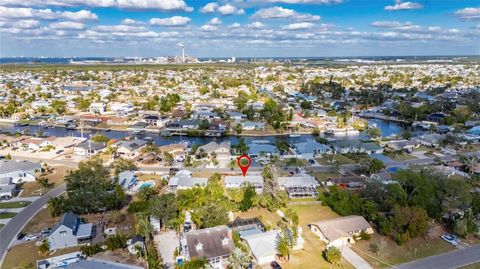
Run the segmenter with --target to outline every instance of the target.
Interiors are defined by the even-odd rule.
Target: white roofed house
[[[240,188],[245,186],[252,185],[257,193],[262,193],[263,191],[264,178],[260,175],[248,175],[246,176],[226,176],[225,179],[225,188]]]
[[[134,104],[126,103],[120,103],[116,102],[111,104],[109,108],[111,112],[115,113],[115,115],[120,117],[124,116],[128,116],[132,114],[133,113],[135,108],[133,105]]]
[[[0,178],[0,199],[2,198],[6,198],[10,199],[11,198],[15,195],[16,191],[16,185],[14,184],[13,183],[11,178],[7,177],[2,177],[4,178]]]
[[[90,140],[88,140],[74,146],[73,151],[74,155],[81,156],[90,156],[102,151],[106,146],[106,144],[104,143],[97,142],[93,142]]]
[[[54,227],[53,227],[51,232],[47,239],[51,250],[55,250],[65,248],[74,247],[83,244],[89,243],[92,236],[93,225],[90,223],[84,223],[80,218],[80,217],[72,213],[65,213],[62,217],[61,221]]]
[[[322,154],[327,153],[332,151],[332,149],[328,146],[324,144],[319,143],[313,140],[309,140],[307,141],[294,144],[293,147],[298,155],[300,155],[304,158],[306,159],[310,159]]]
[[[96,103],[91,103],[88,109],[89,112],[92,113],[104,114],[106,111],[106,105],[103,103],[98,102]]]
[[[277,177],[277,181],[280,187],[281,188],[286,190],[290,198],[313,197],[317,197],[318,193],[317,189],[320,185],[316,179],[316,178],[310,175],[304,173],[300,173],[287,177]]]
[[[187,260],[191,260],[194,256],[200,259],[205,258],[211,267],[218,269],[226,268],[228,264],[228,259],[233,252],[235,248],[232,237],[232,230],[226,226],[218,226],[209,228],[187,232],[182,234],[180,238],[180,247],[181,253],[185,258]]]
[[[14,184],[25,182],[31,182],[35,181],[37,172],[41,172],[42,168],[40,163],[35,163],[28,161],[3,160],[0,160],[0,178],[10,178]]]
[[[317,222],[313,222],[308,225],[313,233],[320,237],[320,240],[324,241],[327,245],[327,247],[333,246],[338,247],[349,246],[347,245],[355,243],[355,237],[359,236],[362,231],[368,234],[373,234],[374,232],[370,224],[361,216],[351,215],[353,216],[348,216],[331,219]]]
[[[206,186],[208,182],[208,178],[193,178],[191,172],[187,170],[181,170],[177,172],[175,176],[170,179],[168,183],[168,189],[169,191],[173,191],[192,188],[196,186],[202,187]]]

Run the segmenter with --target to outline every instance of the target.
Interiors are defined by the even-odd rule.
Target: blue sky
[[[89,56],[137,56],[150,57],[180,54],[176,43],[185,43],[186,54],[201,57],[268,57],[297,56],[301,57],[399,55],[480,55],[480,0],[414,0],[410,1],[394,0],[226,0],[212,1],[188,0],[0,0],[0,56],[50,56],[54,57]]]

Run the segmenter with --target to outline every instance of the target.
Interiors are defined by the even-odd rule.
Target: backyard
[[[64,182],[64,178],[67,173],[70,169],[65,167],[53,167],[53,172],[43,177],[47,178],[50,185],[48,188],[42,189],[40,185],[39,185],[37,181],[24,183],[22,186],[22,192],[20,193],[20,197],[25,197],[38,196],[42,195],[47,192],[51,189],[59,185]]]

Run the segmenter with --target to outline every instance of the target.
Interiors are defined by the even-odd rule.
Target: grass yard
[[[393,240],[388,237],[377,234],[372,234],[370,241],[360,241],[353,245],[355,252],[361,256],[375,268],[387,268],[390,266],[384,263],[385,262],[392,265],[399,264],[449,251],[456,249],[441,239],[431,239],[425,240],[422,238],[417,238],[410,241],[405,246],[398,246]],[[369,245],[380,241],[381,240],[385,240],[386,246],[382,252],[377,256],[369,250]]]
[[[409,154],[404,152],[400,153],[390,152],[385,152],[382,154],[388,157],[393,160],[397,161],[401,161],[415,159],[417,158]]]
[[[282,161],[281,162],[288,166],[307,166],[309,165],[307,161],[308,160],[303,159],[293,158],[289,158]]]
[[[5,209],[18,208],[22,208],[27,206],[32,202],[28,201],[19,201],[15,202],[6,202],[0,203],[0,209]]]
[[[79,247],[65,249],[56,251],[53,255],[48,257],[42,256],[38,253],[38,248],[35,244],[35,242],[31,242],[22,244],[12,247],[7,253],[4,260],[1,269],[14,269],[35,268],[35,264],[36,260],[42,259],[50,257],[57,256],[72,252],[79,250]]]
[[[60,167],[54,167],[54,171],[50,174],[45,177],[48,178],[48,182],[51,184],[50,188],[44,189],[43,189],[39,186],[37,182],[28,182],[22,185],[22,187],[23,191],[21,192],[20,197],[25,197],[38,196],[42,195],[50,190],[55,187],[63,183],[64,182],[64,178],[67,173],[72,168]]]
[[[11,212],[1,212],[0,215],[0,219],[9,219],[14,217],[17,213]]]
[[[42,229],[48,227],[53,227],[60,219],[60,217],[53,218],[50,214],[48,209],[44,208],[39,211],[27,224],[23,229],[22,232],[26,234],[35,233],[39,232]]]
[[[350,164],[356,163],[357,162],[341,154],[334,154],[332,160],[335,160],[335,162],[329,162],[329,159],[327,158],[321,157],[323,158],[317,158],[315,159],[319,164],[324,165],[331,165],[334,163],[338,163],[339,165]]]

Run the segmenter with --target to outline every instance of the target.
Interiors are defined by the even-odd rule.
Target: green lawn
[[[399,264],[418,259],[446,252],[454,250],[454,247],[453,247],[441,239],[433,239],[425,240],[421,238],[416,238],[409,241],[406,245],[402,246],[397,245],[391,238],[377,234],[373,234],[369,241],[360,241],[353,245],[353,250],[367,261],[373,268],[386,268],[390,267],[387,263],[391,265]],[[386,247],[377,257],[373,252],[370,251],[369,244],[381,241],[379,240],[384,240]]]
[[[6,202],[0,203],[0,209],[20,208],[28,206],[31,202],[29,201],[19,201],[15,202]]]
[[[0,219],[9,219],[14,217],[17,213],[9,212],[3,212],[1,213],[0,214]]]
[[[326,165],[331,165],[334,163],[338,163],[339,165],[350,164],[356,163],[357,162],[343,155],[339,154],[334,154],[333,156],[333,160],[335,160],[335,162],[329,162],[329,159],[327,158],[321,157],[323,158],[316,158],[316,160],[319,164]]]
[[[388,157],[393,160],[398,161],[408,160],[412,159],[416,159],[417,158],[409,154],[403,152],[401,153],[389,152],[385,152],[382,154]]]

